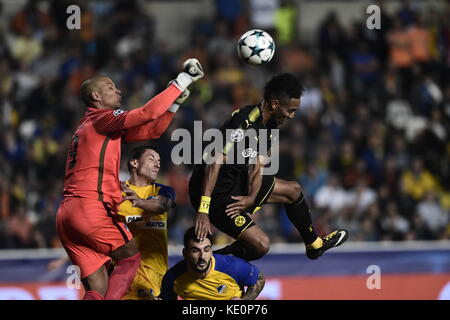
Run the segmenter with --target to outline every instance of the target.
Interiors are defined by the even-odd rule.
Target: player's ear
[[[100,96],[98,92],[96,91],[92,91],[90,95],[90,99],[93,101],[100,101]]]
[[[187,252],[186,248],[183,248],[182,253],[183,256],[186,260],[187,256]]]
[[[277,99],[271,99],[269,104],[270,106],[270,110],[274,110],[278,109],[280,105],[280,101]]]
[[[136,159],[131,159],[130,162],[129,161],[131,167],[137,169],[138,165],[138,160]]]

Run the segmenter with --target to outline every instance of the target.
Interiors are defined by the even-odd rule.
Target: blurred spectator
[[[372,176],[377,186],[381,182],[381,178],[385,159],[386,155],[385,156],[385,151],[383,137],[377,134],[373,133],[369,138],[368,145],[364,152],[363,152],[362,156],[366,164],[367,172]]]
[[[345,118],[341,112],[339,112],[338,106],[333,103],[329,103],[324,113],[321,118],[321,122],[324,127],[332,134],[334,144],[335,143],[340,143],[344,135],[345,130],[344,125],[345,127]]]
[[[42,54],[43,48],[41,43],[37,40],[32,37],[31,28],[27,24],[21,34],[14,41],[11,47],[11,51],[14,58],[18,61],[20,65],[27,66],[31,64]]]
[[[408,30],[409,35],[411,40],[411,49],[412,57],[415,62],[426,63],[430,61],[431,57],[431,49],[432,51],[431,44],[432,46],[431,39],[431,35],[429,31],[423,25],[420,15],[417,20]]]
[[[275,16],[274,18],[275,22],[276,38],[276,42],[281,45],[292,44],[295,40],[297,25],[297,10],[295,5],[292,0],[280,0],[280,4],[279,8],[275,12]]]
[[[362,213],[367,210],[370,205],[376,203],[377,199],[377,195],[375,191],[367,186],[367,182],[363,179],[359,180],[354,188],[348,192],[348,203],[353,213],[355,218],[359,218]]]
[[[275,23],[275,14],[279,6],[279,0],[249,0],[250,5],[249,10],[251,21],[252,26],[261,29],[265,30],[271,34],[273,34]]]
[[[402,186],[406,194],[410,195],[410,196],[416,200],[420,200],[424,198],[425,194],[429,191],[433,191],[437,190],[438,185],[435,177],[427,170],[424,167],[422,159],[418,158],[414,158],[411,165],[411,169],[405,171],[402,176]]]
[[[399,214],[397,206],[395,202],[391,202],[387,204],[386,212],[386,216],[382,220],[381,224],[383,229],[383,234],[384,232],[383,239],[386,240],[393,240],[395,241],[404,240],[406,235],[410,229],[410,224],[404,217]]]
[[[321,55],[335,54],[341,61],[345,61],[348,49],[347,44],[347,37],[343,28],[340,23],[338,15],[334,12],[330,12],[320,26],[318,32],[318,44]],[[321,58],[325,59],[326,55]]]
[[[34,228],[34,225],[29,218],[26,213],[26,208],[22,205],[17,206],[14,214],[10,217],[8,225],[9,232],[12,242],[12,248],[34,248],[38,247],[38,242]]]
[[[399,71],[401,84],[402,84],[401,90],[402,94],[407,94],[409,91],[411,79],[411,72],[410,68],[413,62],[413,58],[411,50],[411,40],[401,21],[398,19],[394,20],[393,29],[389,32],[387,36],[390,47],[390,65],[398,71]]]
[[[353,76],[352,83],[354,90],[356,94],[361,95],[367,94],[367,91],[373,89],[373,87],[378,80],[379,75],[378,70],[378,62],[376,56],[371,52],[369,50],[368,44],[364,42],[358,42],[356,50],[350,53],[349,61],[352,71]]]
[[[449,220],[449,212],[446,212],[441,206],[434,192],[427,192],[425,197],[417,206],[417,215],[427,227],[431,231],[433,238],[441,238]]]
[[[324,186],[327,181],[328,177],[328,172],[324,170],[317,167],[316,163],[312,162],[307,164],[306,169],[304,173],[299,176],[299,181],[304,190],[304,195],[308,198],[308,202],[312,202],[312,200],[315,196],[318,190]]]
[[[216,20],[223,20],[227,22],[227,28],[235,27],[238,19],[242,17],[242,4],[240,0],[216,0],[217,15],[219,19]],[[235,32],[239,30],[233,30]]]
[[[314,203],[317,208],[330,210],[332,215],[336,215],[341,210],[349,205],[349,200],[348,193],[340,186],[340,182],[338,177],[334,175],[331,175],[328,180],[327,184],[318,189],[315,195],[314,199]]]

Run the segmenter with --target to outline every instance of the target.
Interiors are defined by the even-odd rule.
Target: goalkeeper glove
[[[184,62],[183,67],[183,71],[177,77],[174,83],[182,92],[192,83],[202,78],[204,74],[201,64],[199,62],[196,58],[190,58]]]
[[[190,94],[190,91],[187,89],[185,89],[178,97],[174,102],[168,109],[168,111],[175,113],[179,109],[180,105],[186,101]],[[173,82],[174,84],[175,80],[171,80],[168,85],[169,87]]]

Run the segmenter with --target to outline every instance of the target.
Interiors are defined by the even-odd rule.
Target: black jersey
[[[224,143],[221,152],[227,156],[227,162],[223,164],[219,172],[213,194],[222,193],[228,193],[237,186],[247,187],[247,183],[249,164],[254,163],[258,155],[268,156],[270,153],[271,141],[272,137],[271,130],[276,128],[275,124],[270,123],[266,126],[263,122],[262,111],[260,105],[250,105],[234,111],[231,117],[224,123],[220,129],[222,133]],[[204,151],[203,164],[195,165],[189,186],[191,193],[201,194],[202,184],[206,165],[205,160],[210,155]],[[245,194],[245,190],[242,190],[243,194]]]

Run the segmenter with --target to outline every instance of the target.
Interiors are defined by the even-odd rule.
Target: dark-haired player
[[[257,267],[238,257],[217,254],[213,254],[211,236],[208,234],[206,238],[200,241],[196,238],[195,229],[196,228],[192,227],[186,231],[184,237],[183,260],[176,264],[165,274],[162,282],[161,293],[158,299],[169,300],[176,300],[178,296],[185,300],[255,300],[264,287],[265,280],[262,274]],[[247,287],[244,293],[242,287]]]
[[[118,174],[121,155],[121,141],[140,141],[156,138],[165,130],[179,105],[173,104],[191,83],[203,77],[203,71],[197,59],[188,59],[184,65],[184,70],[168,88],[146,103],[143,107],[128,111],[121,109],[121,93],[109,77],[95,77],[84,82],[80,89],[81,97],[87,108],[86,112],[73,136],[69,148],[64,181],[64,198],[59,207],[56,220],[58,233],[64,247],[73,263],[80,267],[82,281],[86,291],[84,300],[121,299],[128,288],[140,263],[140,255],[136,244],[123,223],[117,220],[117,206],[122,200],[120,183]],[[109,276],[105,265],[113,258],[115,264],[114,270]]]
[[[130,300],[147,300],[159,295],[162,279],[168,268],[167,218],[167,212],[174,205],[175,197],[175,191],[170,187],[156,182],[160,166],[160,157],[157,151],[148,146],[141,146],[132,150],[128,163],[130,179],[123,184],[126,201],[122,202],[118,209],[118,213],[123,216],[138,245],[141,256],[141,264],[137,271],[129,290],[122,299]]]
[[[259,129],[266,130],[276,129],[292,118],[299,106],[303,87],[293,75],[287,73],[274,76],[265,86],[263,100],[257,105],[246,106],[234,112],[221,128],[222,134],[226,136],[226,129],[232,129],[231,139],[227,140],[221,154],[214,155],[214,163],[196,165],[189,183],[189,191],[191,202],[197,212],[195,220],[195,230],[200,241],[210,232],[210,221],[215,227],[237,240],[230,245],[217,252],[223,254],[233,254],[247,260],[259,259],[269,251],[269,238],[252,220],[251,215],[266,203],[280,203],[284,204],[288,217],[300,233],[306,246],[306,254],[311,259],[316,259],[328,249],[341,245],[349,237],[346,230],[337,230],[323,237],[317,235],[312,224],[311,214],[302,192],[302,187],[295,181],[286,181],[273,176],[260,174],[265,160],[258,150],[249,150],[246,140],[244,152],[235,152],[239,149],[237,144],[241,143],[246,131],[255,128],[256,140],[267,138],[266,144],[270,146],[271,134],[261,135]],[[249,161],[252,156],[256,158],[253,164]]]

